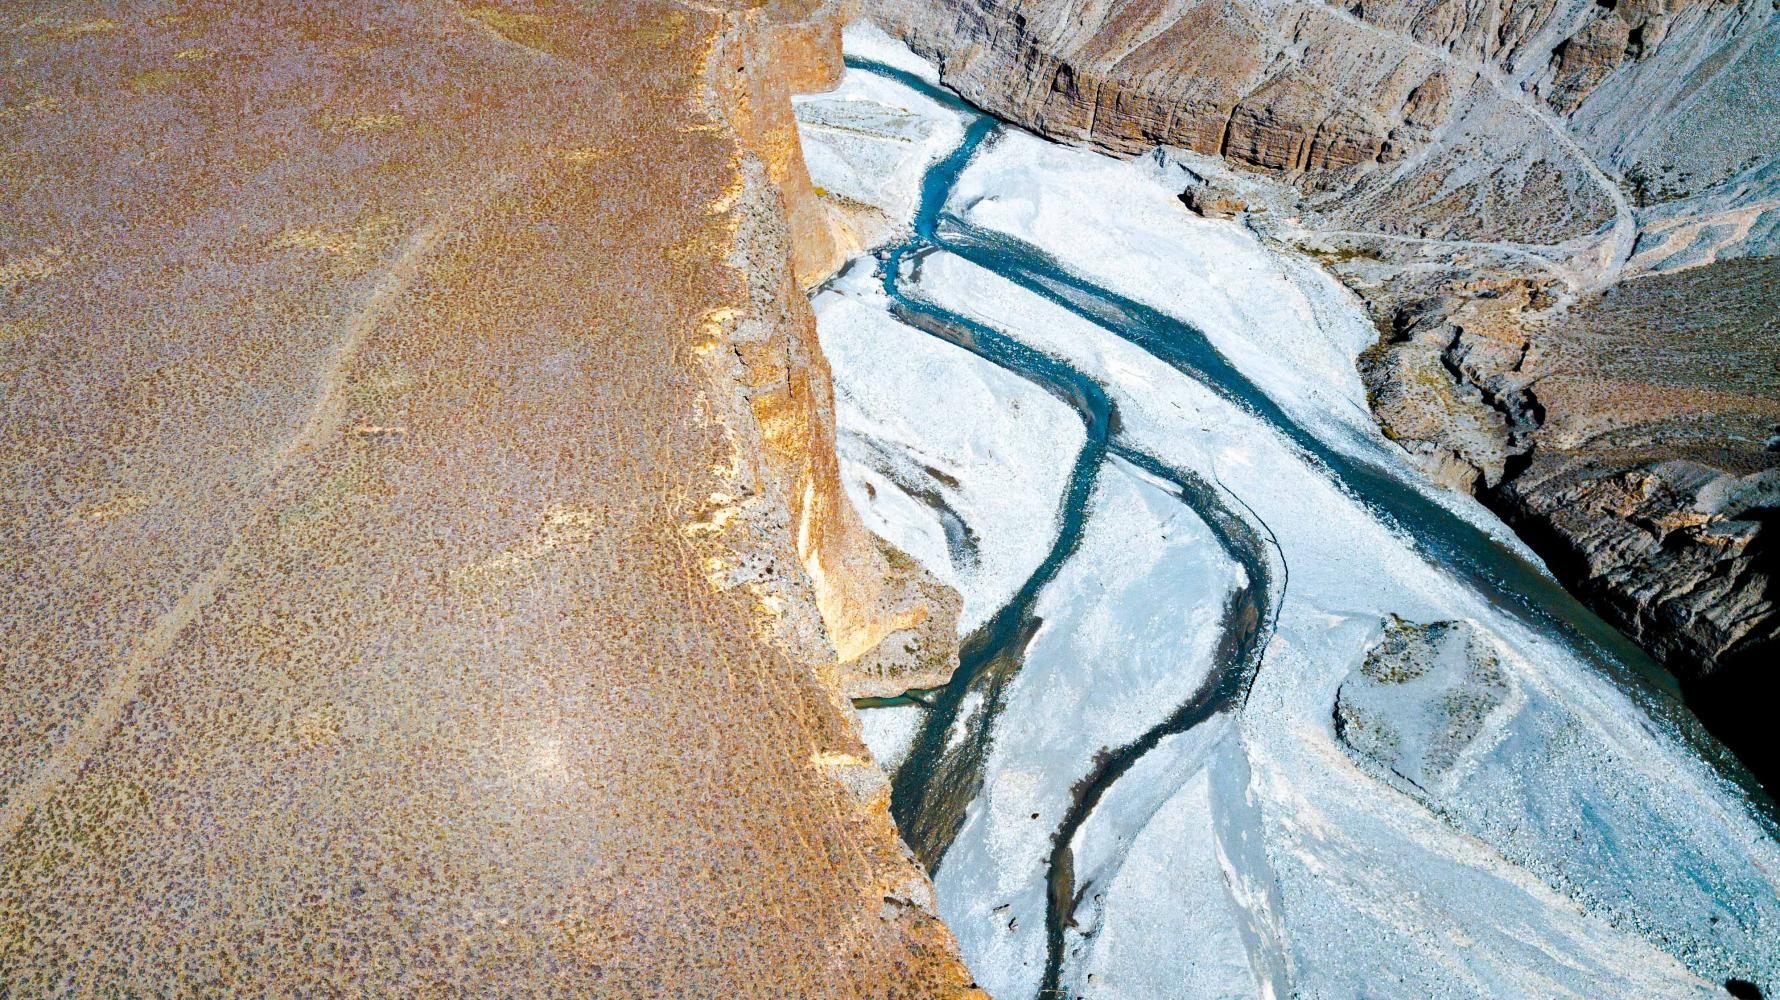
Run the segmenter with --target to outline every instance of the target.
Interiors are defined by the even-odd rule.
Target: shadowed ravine
[[[995,141],[1004,126],[915,75],[866,60],[849,59],[848,65],[894,80],[967,116],[967,133],[958,148],[927,171],[911,238],[879,254],[883,284],[897,318],[1028,380],[1075,408],[1087,428],[1087,442],[1075,460],[1050,552],[1011,600],[962,644],[959,671],[944,688],[860,703],[860,708],[915,703],[926,707],[926,718],[893,782],[893,811],[904,836],[930,871],[938,867],[979,790],[1005,691],[1041,622],[1032,615],[1036,599],[1077,547],[1099,470],[1112,455],[1159,479],[1205,522],[1225,552],[1247,572],[1247,585],[1231,595],[1224,611],[1213,670],[1200,689],[1159,723],[1123,748],[1107,748],[1072,790],[1072,801],[1054,834],[1048,869],[1047,961],[1041,997],[1059,994],[1066,936],[1078,897],[1073,877],[1073,838],[1107,792],[1136,762],[1168,736],[1184,732],[1224,711],[1239,711],[1254,680],[1285,596],[1284,553],[1272,560],[1247,503],[1187,470],[1172,468],[1121,441],[1117,410],[1100,383],[1073,366],[1025,346],[1011,337],[918,297],[921,258],[939,248],[1033,292],[1141,349],[1265,423],[1311,465],[1383,522],[1413,541],[1417,552],[1536,633],[1561,640],[1632,694],[1647,713],[1676,730],[1765,810],[1774,808],[1744,771],[1679,704],[1673,679],[1632,643],[1581,605],[1540,567],[1443,505],[1379,460],[1357,455],[1371,445],[1357,440],[1336,446],[1316,436],[1230,363],[1198,329],[1080,278],[1043,252],[1010,237],[981,230],[943,211],[955,183],[980,148]],[[960,743],[948,752],[947,742],[967,695],[975,691],[983,698]]]

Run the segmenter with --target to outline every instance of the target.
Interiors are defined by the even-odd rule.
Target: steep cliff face
[[[1570,587],[1682,676],[1703,719],[1770,784],[1779,779],[1756,694],[1768,683],[1780,621],[1774,519],[1780,504],[1780,319],[1780,259],[1742,257],[1630,279],[1563,306],[1563,283],[1517,271],[1505,260],[1484,268],[1405,269],[1422,261],[1405,257],[1387,261],[1343,260],[1332,265],[1367,295],[1386,334],[1360,363],[1382,426],[1449,487],[1476,491],[1528,540]]]
[[[829,635],[842,661],[843,687],[849,697],[898,694],[911,688],[941,685],[956,665],[957,598],[918,565],[887,549],[867,531],[843,493],[835,451],[831,378],[817,342],[814,316],[798,290],[824,279],[846,257],[827,205],[816,196],[801,154],[790,96],[833,88],[841,74],[840,30],[853,13],[852,6],[800,0],[766,16],[759,12],[737,15],[712,56],[714,88],[724,112],[784,206],[788,239],[776,225],[754,226],[740,244],[757,308],[775,317],[766,327],[742,323],[732,334],[735,377],[746,389],[761,435],[759,449],[790,485],[786,497],[798,558],[810,578]],[[791,261],[789,273],[778,261]]]
[[[1478,488],[1538,544],[1558,568],[1663,660],[1683,665],[1744,663],[1775,634],[1771,584],[1774,539],[1764,528],[1780,495],[1780,467],[1773,444],[1780,417],[1780,318],[1780,260],[1745,258],[1621,284],[1556,316],[1536,308],[1547,290],[1519,277],[1473,282],[1472,292],[1489,296],[1461,302],[1436,294],[1397,308],[1399,330],[1362,361],[1380,418],[1459,488]]]
[[[0,124],[0,407],[0,656],[0,978],[14,996],[93,992],[483,995],[961,996],[973,993],[945,928],[923,908],[932,890],[888,820],[887,789],[849,719],[836,645],[860,664],[922,611],[945,624],[948,595],[848,577],[892,562],[856,527],[834,481],[829,390],[794,269],[819,270],[827,254],[767,102],[820,80],[832,12],[816,5],[635,3],[618,10],[544,1],[497,5],[155,3],[128,8],[19,4],[7,10]],[[809,52],[777,62],[775,46],[803,37]]]
[[[1773,255],[1780,252],[1780,162],[1771,138],[1780,122],[1780,14],[1769,0],[1641,0],[1629,2],[1450,0],[1061,3],[1051,0],[883,0],[871,14],[940,66],[946,82],[983,107],[1053,137],[1131,155],[1162,145],[1201,162],[1203,177],[1182,199],[1203,214],[1247,212],[1245,223],[1282,245],[1315,253],[1369,302],[1383,335],[1361,363],[1382,425],[1447,486],[1481,492],[1534,540],[1568,581],[1685,676],[1752,674],[1780,632],[1771,547],[1776,408]]]
[[[1359,5],[1299,0],[1056,3],[1052,0],[969,0],[961,4],[889,0],[872,5],[871,14],[941,66],[945,80],[974,102],[1048,135],[1131,154],[1167,144],[1285,177],[1325,197],[1313,203],[1335,220],[1385,232],[1548,243],[1586,236],[1622,217],[1627,201],[1614,177],[1641,198],[1666,200],[1703,191],[1769,158],[1767,139],[1780,114],[1758,91],[1776,77],[1773,4],[1751,0],[1508,3],[1501,0],[1397,0]]]

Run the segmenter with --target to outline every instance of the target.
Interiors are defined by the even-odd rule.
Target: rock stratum
[[[845,696],[937,683],[954,663],[957,597],[865,532],[838,485],[830,383],[802,286],[825,275],[840,253],[800,160],[788,95],[833,84],[842,9],[821,3],[168,3],[11,5],[0,32],[8,69],[0,88],[0,568],[0,993],[11,996],[112,994],[978,996],[887,813],[888,788],[858,736]]]
[[[1441,483],[1482,496],[1536,546],[1563,580],[1690,682],[1694,704],[1717,732],[1774,781],[1754,692],[1768,681],[1779,631],[1773,523],[1780,504],[1780,163],[1772,137],[1780,122],[1780,14],[1772,0],[1546,0],[1534,3],[1448,0],[1060,3],[1055,0],[883,0],[870,13],[940,68],[945,83],[979,106],[1048,136],[1131,156],[1155,150],[1184,177],[1183,202],[1206,216],[1236,217],[1280,246],[1315,255],[1367,301],[1382,337],[1361,363],[1379,422]]]

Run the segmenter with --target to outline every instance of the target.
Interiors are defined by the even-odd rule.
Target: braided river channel
[[[939,906],[980,983],[997,998],[1204,996],[1722,996],[1727,979],[1770,985],[1780,960],[1780,862],[1769,805],[1683,708],[1666,673],[1568,594],[1483,508],[1436,492],[1374,431],[1350,393],[1304,390],[1319,368],[1239,331],[1358,322],[1356,305],[1307,263],[1278,263],[1237,225],[1193,219],[1140,166],[1051,145],[974,110],[886,38],[849,36],[848,83],[799,107],[817,181],[876,195],[847,164],[916,157],[898,234],[815,293],[825,349],[833,361],[849,490],[871,526],[967,594],[959,670],[945,687],[857,701],[872,748],[890,773],[894,819],[935,880]],[[1095,211],[1125,216],[1079,241],[1056,236]],[[1196,267],[1164,260],[1174,232],[1184,248],[1215,237]],[[1048,477],[997,480],[1019,462],[1044,463]],[[1257,294],[1256,318],[1212,335]],[[1245,286],[1222,276],[1222,260],[1261,275]],[[947,389],[956,370],[968,370],[973,402]],[[1193,314],[1199,295],[1236,305]],[[1018,437],[1044,416],[1042,441]]]

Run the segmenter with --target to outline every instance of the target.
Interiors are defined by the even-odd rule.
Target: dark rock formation
[[[1764,670],[1780,629],[1780,531],[1780,454],[1771,441],[1780,419],[1780,258],[1748,258],[1627,282],[1559,317],[1542,321],[1533,337],[1538,349],[1510,376],[1525,383],[1546,409],[1526,467],[1490,498],[1518,525],[1540,540],[1557,568],[1657,656],[1687,673]]]

